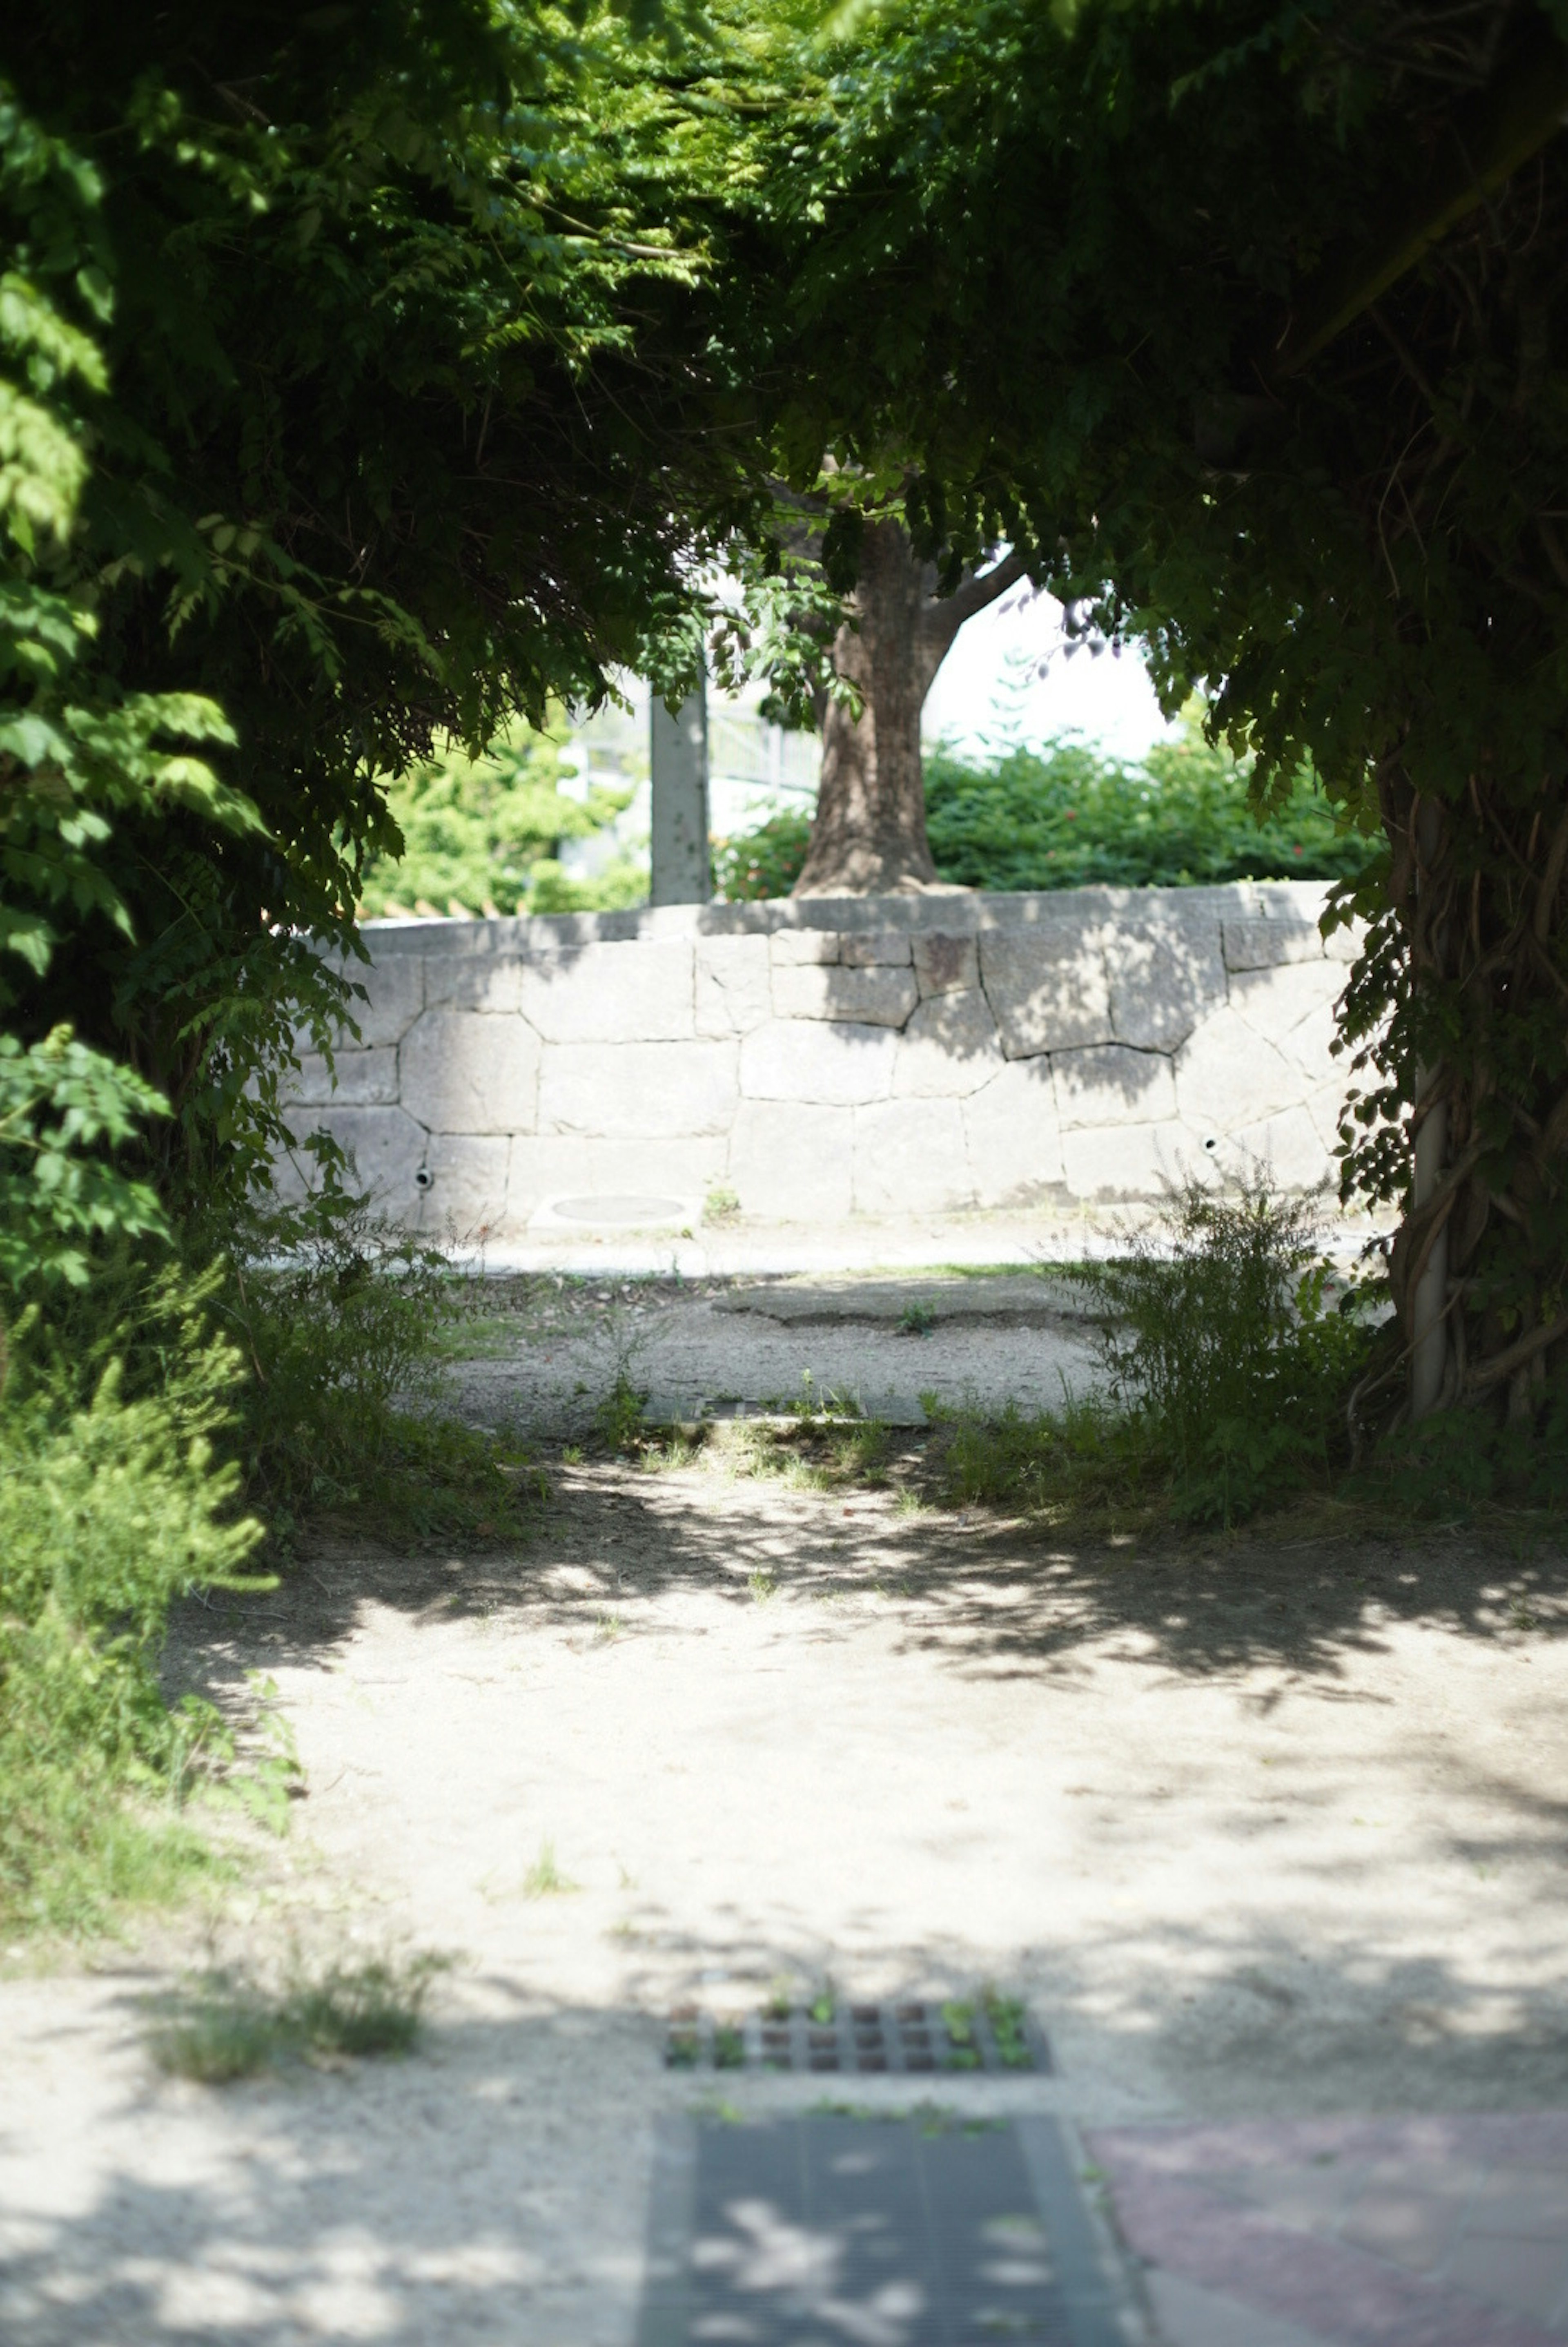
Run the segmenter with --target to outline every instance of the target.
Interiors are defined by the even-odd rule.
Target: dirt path
[[[1568,1578],[1560,1563],[1484,1560],[1461,1538],[1350,1551],[1326,1540],[1213,1542],[1160,1553],[904,1511],[894,1493],[839,1495],[715,1471],[559,1466],[556,1502],[526,1551],[482,1562],[315,1553],[276,1600],[182,1621],[177,1670],[221,1693],[269,1671],[297,1733],[308,1788],[290,1836],[229,1904],[209,1952],[434,1947],[454,1952],[426,2049],[409,2060],[210,2090],[160,2078],[146,2057],[140,1996],[204,1951],[197,1936],[82,1976],[1,1984],[0,2181],[6,2347],[341,2340],[626,2347],[639,2289],[651,2127],[657,2113],[718,2094],[743,2110],[816,2100],[820,2079],[687,2078],[661,2066],[662,2015],[681,2000],[753,2006],[779,1974],[867,1995],[998,1986],[1027,1997],[1057,2056],[1054,2077],[942,2082],[945,2103],[1061,2109],[1089,2127],[1176,2118],[1505,2107],[1568,2101],[1568,2003],[1562,1957],[1568,1784]],[[909,2101],[907,2084],[857,2077],[855,2102]],[[571,1889],[534,1896],[545,1850]]]

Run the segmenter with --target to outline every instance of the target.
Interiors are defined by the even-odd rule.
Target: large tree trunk
[[[834,643],[833,666],[859,692],[863,707],[858,720],[837,699],[827,699],[822,714],[823,753],[818,805],[807,861],[793,892],[797,896],[842,896],[942,889],[927,840],[920,733],[922,707],[941,663],[963,621],[1023,574],[1014,557],[964,582],[952,597],[937,597],[935,567],[919,562],[901,524],[888,520],[867,527],[851,622],[841,627]]]

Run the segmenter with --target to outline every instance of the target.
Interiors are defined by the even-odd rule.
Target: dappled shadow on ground
[[[1184,1540],[1053,1527],[984,1512],[908,1510],[890,1490],[804,1489],[786,1478],[725,1474],[709,1465],[661,1472],[616,1460],[552,1468],[552,1495],[525,1545],[469,1556],[444,1550],[396,1557],[338,1539],[312,1543],[266,1596],[212,1595],[182,1608],[170,1642],[168,1681],[216,1693],[258,1665],[327,1662],[369,1602],[432,1621],[476,1617],[597,1637],[608,1614],[635,1636],[642,1606],[697,1595],[748,1607],[763,1596],[818,1606],[820,1635],[833,1635],[838,1608],[874,1601],[892,1624],[900,1650],[937,1655],[965,1674],[1056,1678],[1089,1655],[1196,1678],[1269,1670],[1328,1694],[1355,1658],[1377,1655],[1407,1624],[1439,1624],[1476,1641],[1529,1644],[1568,1636],[1568,1554],[1532,1538],[1459,1529],[1396,1535],[1320,1503],[1297,1519]],[[1363,1684],[1346,1699],[1373,1700]]]
[[[660,2111],[715,2104],[735,2117],[803,2106],[826,2092],[871,2111],[919,2102],[992,2116],[1053,2100],[1101,2123],[1135,2115],[1138,2101],[1107,2095],[1094,2077],[994,2082],[677,2075],[663,2069],[658,1981],[652,1977],[608,2007],[522,1992],[509,1977],[470,1978],[421,2049],[405,2061],[287,2072],[217,2090],[160,2080],[134,2049],[145,2018],[136,1984],[108,1985],[81,2037],[91,2085],[8,2107],[1,2120],[0,2329],[11,2347],[147,2347],[164,2340],[276,2347],[307,2337],[372,2337],[392,2347],[440,2339],[525,2346],[627,2337],[642,2276],[653,2125]],[[1093,2000],[1100,2039],[1137,2054],[1145,2112],[1207,2115],[1540,2107],[1568,2099],[1568,2033],[1562,2014],[1486,2027],[1465,1981],[1437,1959],[1415,1968],[1346,1947],[1338,1984],[1281,1988],[1283,1949],[1174,1933],[1172,1974],[1210,1985],[1163,2013],[1128,2002],[1106,2012],[1093,1948],[1032,1984],[1039,2017],[1071,2047],[1075,2007]],[[801,1958],[799,1944],[749,1941],[745,1952],[755,1979]],[[721,1932],[691,1945],[694,1963],[733,1959]]]

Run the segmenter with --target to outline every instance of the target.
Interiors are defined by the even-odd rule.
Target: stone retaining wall
[[[414,1228],[500,1236],[595,1222],[694,1223],[715,1191],[732,1194],[743,1215],[797,1222],[1150,1196],[1182,1169],[1268,1159],[1281,1184],[1308,1186],[1328,1175],[1344,1078],[1329,1048],[1352,940],[1318,932],[1326,888],[1308,883],[1186,889],[909,897],[669,907],[616,915],[368,924],[361,1043],[344,1038],[334,1088],[322,1061],[308,1060],[296,1088],[295,1132],[330,1127],[387,1208]]]

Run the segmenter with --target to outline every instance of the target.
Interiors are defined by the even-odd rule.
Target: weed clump
[[[402,1961],[387,1957],[351,1966],[336,1964],[314,1975],[296,1964],[279,1991],[270,1993],[246,1973],[214,1970],[189,1986],[165,2009],[155,2024],[149,2040],[154,2059],[165,2072],[211,2086],[229,2083],[296,2060],[325,2065],[348,2059],[407,2055],[417,2040],[431,1988],[450,1960],[423,1952]]]
[[[1192,1184],[1172,1194],[1160,1221],[1112,1261],[1077,1266],[1070,1276],[1091,1307],[1100,1373],[1095,1388],[1036,1418],[1011,1409],[993,1419],[969,1412],[941,1414],[933,1458],[938,1495],[950,1505],[974,1502],[1099,1513],[1135,1511],[1166,1513],[1179,1522],[1230,1523],[1288,1492],[1328,1479],[1348,1456],[1345,1405],[1372,1342],[1368,1291],[1357,1283],[1339,1282],[1320,1251],[1311,1203],[1278,1196],[1259,1180],[1226,1195]]]

